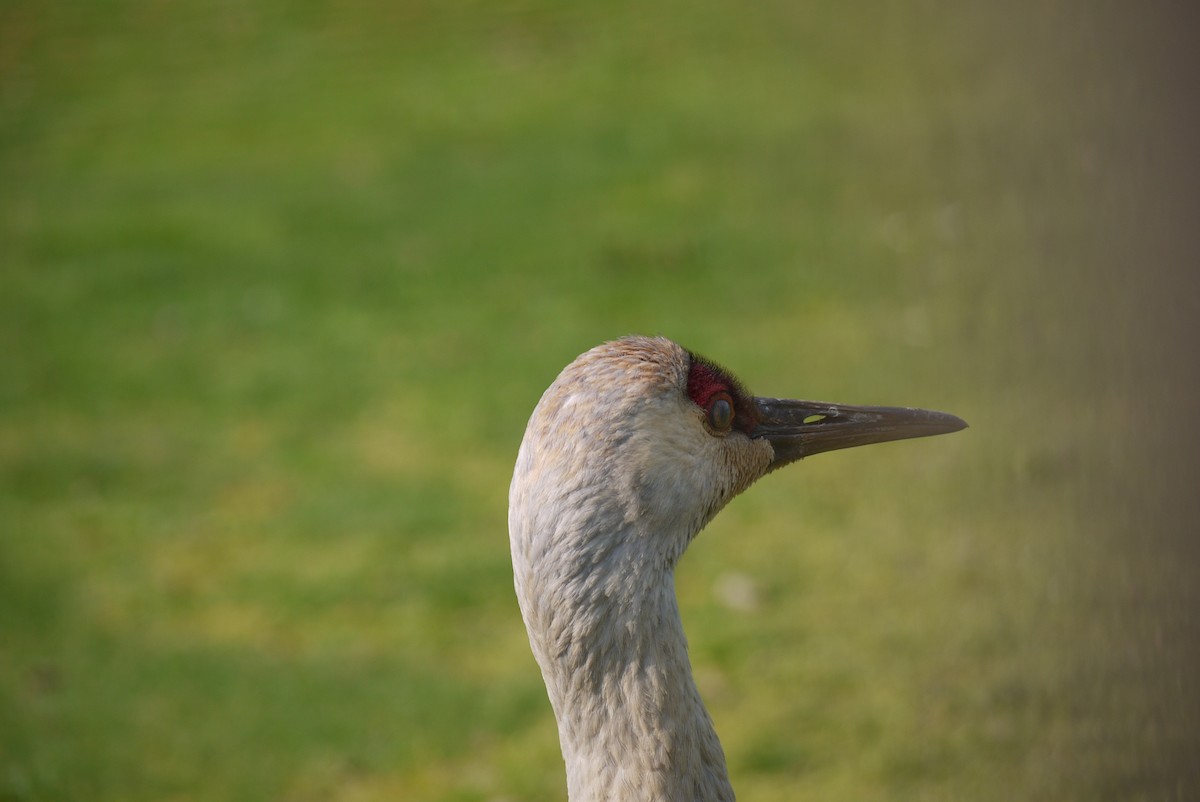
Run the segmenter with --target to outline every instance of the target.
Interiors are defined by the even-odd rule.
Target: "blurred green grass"
[[[695,666],[728,752],[735,785],[745,799],[1192,799],[1196,793],[1195,395],[1191,178],[1170,16],[1067,3],[990,10],[980,5],[723,6],[606,4],[164,3],[124,0],[74,6],[15,1],[0,7],[0,754],[0,799],[553,799],[565,796],[555,730],[512,596],[505,526],[507,479],[527,413],[560,367],[591,344],[628,332],[664,333],[733,367],[760,393],[948,408],[973,424],[955,438],[824,457],[767,480],[725,511],[688,553],[677,578]]]

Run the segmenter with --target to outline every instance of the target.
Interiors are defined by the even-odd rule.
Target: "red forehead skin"
[[[698,360],[694,360],[688,377],[687,390],[689,396],[700,408],[706,408],[712,396],[719,392],[731,393],[731,387],[727,378],[714,366]]]
[[[757,411],[752,400],[737,380],[721,368],[702,358],[693,355],[687,383],[687,392],[690,399],[703,409],[707,408],[714,395],[723,392],[728,394],[733,400],[735,411],[734,427],[749,434],[757,424]]]

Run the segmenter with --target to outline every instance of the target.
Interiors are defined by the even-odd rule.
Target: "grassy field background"
[[[528,413],[561,366],[596,342],[630,332],[663,333],[730,366],[759,394],[929,406],[961,414],[973,428],[948,438],[825,455],[769,478],[731,505],[693,545],[677,576],[694,665],[724,742],[739,797],[752,800],[1191,800],[1200,797],[1200,548],[1197,544],[1197,333],[1194,25],[1164,4],[1135,12],[1118,3],[947,4],[440,3],[110,0],[81,4],[7,0],[0,16],[0,800],[549,800],[566,798],[554,725],[512,596],[505,517],[508,476]]]

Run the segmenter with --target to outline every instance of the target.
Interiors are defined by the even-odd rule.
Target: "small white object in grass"
[[[728,572],[719,576],[716,581],[714,590],[717,597],[727,608],[741,612],[752,612],[759,608],[760,596],[757,585],[752,577],[744,573],[736,572]]]

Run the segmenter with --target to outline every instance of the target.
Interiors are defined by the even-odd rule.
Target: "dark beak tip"
[[[947,413],[938,413],[944,418],[945,432],[949,433],[969,428],[969,424],[964,420],[958,416]]]

